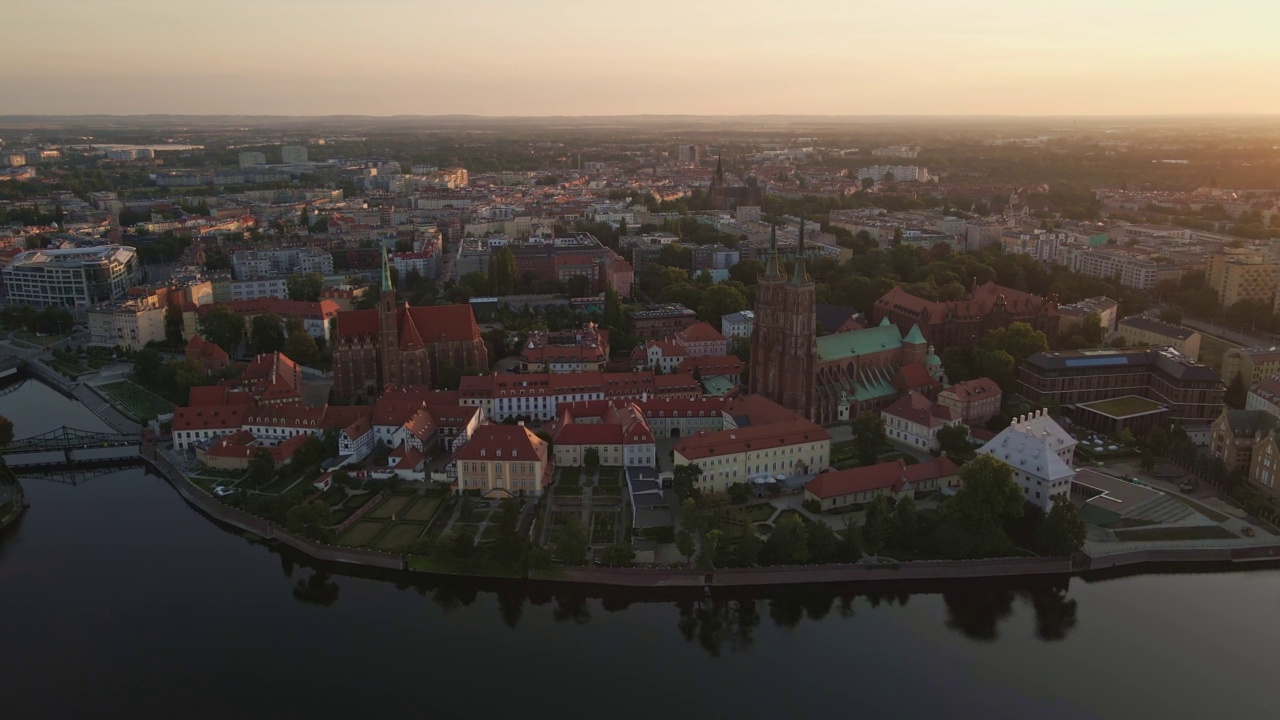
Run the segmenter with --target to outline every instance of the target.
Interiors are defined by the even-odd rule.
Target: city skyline
[[[772,4],[711,0],[693,5],[660,0],[639,8],[603,7],[574,0],[530,4],[491,0],[444,8],[395,0],[365,2],[355,9],[332,1],[219,2],[216,10],[148,0],[104,4],[73,0],[55,0],[9,10],[12,26],[32,29],[11,39],[11,60],[0,71],[6,114],[140,114],[597,116],[643,114],[728,115],[1069,115],[1264,114],[1280,112],[1280,99],[1262,92],[1280,59],[1268,31],[1280,17],[1280,7],[1250,0],[1230,0],[1211,16],[1190,2],[1078,2],[1022,6],[996,0],[955,5],[925,0],[908,8],[821,0],[792,2],[781,15]]]

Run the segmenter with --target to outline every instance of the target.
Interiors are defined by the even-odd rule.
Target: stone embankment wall
[[[218,521],[253,533],[265,538],[276,540],[310,556],[321,560],[397,570],[404,570],[408,564],[403,556],[371,551],[339,547],[316,542],[294,534],[264,519],[224,504],[187,479],[184,473],[156,451],[153,445],[144,442],[140,449],[140,457],[168,480],[183,498],[202,512]]]
[[[1280,559],[1280,545],[1202,548],[1151,548],[1090,558],[1081,554],[1073,558],[1008,558],[961,561],[926,561],[879,565],[849,564],[722,569],[710,573],[689,569],[652,568],[564,568],[548,571],[529,571],[530,580],[643,588],[743,587],[798,584],[983,579],[996,578],[1073,575],[1086,572],[1185,563],[1205,563],[1219,566]],[[300,537],[266,520],[224,504],[193,483],[149,444],[143,443],[139,456],[169,481],[184,499],[215,520],[280,542],[319,560],[398,570],[408,569],[406,556],[332,546]],[[361,510],[378,505],[370,501]]]

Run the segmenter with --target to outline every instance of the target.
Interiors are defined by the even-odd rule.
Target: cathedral
[[[381,291],[377,309],[338,312],[333,339],[333,389],[335,397],[350,400],[375,397],[386,387],[432,386],[438,382],[441,368],[451,366],[460,370],[488,370],[488,355],[471,307],[467,305],[451,305],[412,307],[397,300],[384,253]]]
[[[811,420],[815,420],[816,348],[816,303],[815,284],[808,274],[804,256],[804,225],[801,221],[796,261],[790,279],[785,278],[780,268],[777,251],[776,228],[772,230],[765,272],[757,278],[755,313],[749,371],[749,392],[762,395]]]
[[[755,177],[748,177],[744,186],[728,186],[721,160],[717,156],[717,165],[710,185],[708,189],[707,201],[711,209],[722,210],[732,210],[739,206],[759,206],[763,204],[764,194]]]
[[[762,395],[822,425],[846,421],[862,412],[878,411],[911,390],[933,399],[946,383],[941,360],[915,324],[905,336],[887,319],[875,327],[817,337],[815,284],[807,273],[804,255],[804,227],[801,223],[796,264],[789,279],[781,271],[776,249],[776,231],[771,237],[765,272],[758,277],[749,371],[749,392]]]

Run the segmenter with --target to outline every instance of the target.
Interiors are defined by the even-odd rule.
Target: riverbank
[[[975,580],[1026,577],[1069,577],[1101,572],[1158,572],[1162,566],[1244,567],[1269,565],[1280,558],[1280,543],[1221,547],[1185,547],[1149,548],[1094,557],[1082,554],[1069,558],[1013,558],[949,561],[925,561],[905,563],[787,566],[721,569],[708,573],[692,569],[650,568],[562,568],[528,571],[524,578],[543,582],[638,588],[687,588],[773,586],[834,583],[847,584],[867,583],[879,585],[898,582],[940,580]],[[171,485],[190,505],[214,520],[292,548],[312,558],[322,561],[428,575],[442,573],[412,569],[409,556],[328,545],[298,536],[270,522],[223,503],[192,482],[149,444],[142,445],[139,456]]]
[[[6,483],[0,486],[0,531],[2,531],[20,517],[27,507],[26,497],[20,482],[3,464],[3,460],[0,460],[0,473],[7,474]],[[10,479],[12,484],[6,484]]]

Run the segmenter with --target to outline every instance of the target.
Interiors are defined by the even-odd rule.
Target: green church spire
[[[384,293],[392,292],[394,291],[392,286],[388,256],[385,245],[382,248],[382,286],[381,291]]]
[[[801,217],[799,228],[799,235],[797,247],[797,254],[791,284],[796,285],[804,284],[809,282],[809,277],[805,267],[804,246],[804,219]]]

